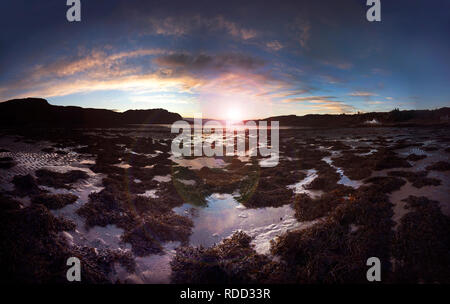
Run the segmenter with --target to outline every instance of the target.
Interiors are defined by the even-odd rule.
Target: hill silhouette
[[[57,106],[49,104],[47,100],[40,98],[27,98],[23,99],[14,99],[0,103],[0,127],[28,127],[32,126],[49,127],[115,127],[133,124],[171,124],[176,121],[184,119],[179,114],[170,112],[164,109],[129,110],[122,113],[104,109],[85,108],[74,106]],[[440,109],[430,110],[409,110],[401,111],[397,109],[389,112],[376,112],[352,114],[310,114],[302,116],[289,115],[269,117],[263,120],[270,121],[279,121],[281,126],[314,127],[318,128],[329,127],[347,127],[370,126],[404,126],[449,124],[450,108],[446,107]]]
[[[113,127],[131,124],[170,124],[183,118],[178,114],[162,109],[136,110],[131,110],[121,113],[110,110],[102,109],[85,108],[74,106],[57,106],[49,104],[47,100],[39,98],[12,99],[11,100],[0,103],[0,126],[19,126],[23,127],[28,126],[51,126],[74,127]]]
[[[375,112],[352,114],[310,114],[302,116],[290,115],[270,117],[262,120],[271,121],[279,121],[281,126],[318,127],[347,127],[370,126],[421,126],[443,124],[449,124],[450,110],[448,106],[443,108],[432,110],[405,110],[401,111],[398,109],[388,112]]]

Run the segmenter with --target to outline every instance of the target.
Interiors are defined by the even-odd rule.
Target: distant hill
[[[157,124],[170,124],[176,121],[184,119],[178,114],[170,112],[164,109],[152,109],[150,110],[129,110],[121,114],[122,116],[122,120],[127,123],[142,124],[148,123]]]
[[[129,124],[170,124],[183,118],[179,114],[170,112],[163,109],[137,110],[130,110],[123,113],[115,112],[111,110],[86,108],[71,106],[60,106],[50,105],[47,100],[38,98],[28,98],[11,100],[0,103],[0,126],[4,127],[13,126],[51,126],[74,127],[92,127],[121,126]]]
[[[86,108],[71,106],[57,106],[49,104],[47,100],[39,98],[26,98],[6,101],[0,103],[0,127],[33,126],[51,127],[55,126],[66,127],[114,127],[135,124],[171,124],[176,121],[184,119],[179,115],[163,109],[131,110],[121,113],[110,110]],[[316,127],[314,128],[333,127],[383,126],[405,126],[424,125],[449,124],[450,108],[446,107],[440,109],[430,110],[411,110],[401,111],[397,109],[389,112],[375,112],[356,114],[311,114],[303,116],[290,115],[270,117],[262,120],[273,121],[279,121],[281,126]]]
[[[449,106],[440,109],[430,110],[407,110],[401,111],[397,109],[389,112],[375,112],[355,114],[311,114],[303,116],[290,115],[270,117],[262,120],[271,121],[279,121],[281,126],[316,127],[347,127],[370,126],[407,126],[424,125],[449,124],[450,110]]]

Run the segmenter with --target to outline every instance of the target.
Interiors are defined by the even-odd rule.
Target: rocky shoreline
[[[281,159],[278,166],[271,168],[259,167],[259,158],[222,157],[218,167],[185,165],[197,159],[174,160],[170,152],[171,135],[168,129],[155,128],[149,129],[123,128],[119,129],[55,129],[47,130],[13,129],[3,132],[0,142],[0,169],[5,177],[1,180],[2,266],[9,281],[37,283],[65,283],[65,260],[70,256],[79,257],[83,264],[83,283],[117,283],[146,282],[145,275],[154,273],[155,264],[141,264],[149,258],[168,255],[167,244],[177,244],[166,267],[171,283],[365,283],[366,259],[371,256],[380,257],[385,283],[421,282],[448,282],[450,209],[448,200],[449,178],[448,130],[423,128],[413,129],[341,129],[325,131],[287,129],[280,132]],[[269,253],[262,254],[255,251],[252,235],[240,230],[210,247],[197,247],[190,244],[195,215],[176,213],[175,209],[188,203],[195,208],[209,208],[206,198],[219,193],[233,194],[233,199],[248,211],[290,205],[297,222],[312,222],[309,226],[279,233],[271,242]],[[100,229],[108,236],[110,227],[119,231],[112,244],[102,239],[90,240],[88,234]],[[80,185],[95,190],[79,191]],[[42,162],[39,158],[50,159],[56,163]],[[24,147],[33,147],[34,151],[26,152]],[[91,186],[94,179],[100,184]],[[243,217],[241,221],[253,220]]]

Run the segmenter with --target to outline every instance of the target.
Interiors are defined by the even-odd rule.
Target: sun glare
[[[231,108],[229,109],[228,109],[226,117],[228,121],[242,121],[243,118],[242,113],[239,109],[235,108]]]

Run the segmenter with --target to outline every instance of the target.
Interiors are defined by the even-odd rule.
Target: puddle
[[[363,183],[360,181],[352,180],[345,175],[343,169],[340,168],[333,165],[333,161],[332,160],[330,155],[329,157],[325,157],[321,159],[324,161],[336,170],[336,171],[341,177],[339,181],[336,183],[341,184],[342,184],[346,186],[349,186],[356,189],[360,187]]]
[[[180,166],[181,166],[189,168],[193,170],[199,170],[204,167],[213,168],[222,168],[226,166],[227,164],[221,159],[210,157],[199,157],[192,159],[185,159],[172,156],[168,158]]]
[[[317,198],[321,196],[324,192],[320,190],[310,190],[306,189],[306,186],[311,183],[314,179],[318,177],[317,170],[313,169],[309,169],[306,173],[307,175],[303,180],[297,183],[288,186],[289,189],[293,189],[294,193],[297,194],[303,193],[308,195],[313,198]]]
[[[157,181],[158,182],[170,182],[171,180],[171,176],[169,173],[168,175],[162,176],[154,176],[153,180]]]
[[[156,196],[157,189],[151,189],[153,190],[148,190],[143,193],[144,194],[140,194],[138,195],[143,196],[153,198],[158,198],[157,194]]]
[[[120,265],[116,265],[117,276],[127,283],[138,284],[166,284],[170,283],[170,278],[171,272],[170,261],[172,260],[176,253],[175,249],[180,246],[180,242],[168,242],[163,245],[163,254],[155,255],[151,255],[143,257],[135,257],[136,267],[136,271],[132,274],[127,273]]]
[[[270,240],[287,231],[306,227],[309,223],[300,223],[294,217],[295,212],[290,205],[275,208],[271,207],[255,209],[248,209],[236,201],[232,194],[214,194],[206,198],[207,203],[207,207],[197,207],[187,204],[173,209],[178,214],[191,217],[194,223],[194,227],[190,240],[190,244],[194,246],[200,246],[210,247],[233,234],[235,231],[242,230],[254,238],[252,242],[259,253],[268,253],[270,246]]]
[[[114,166],[125,169],[127,169],[131,168],[131,165],[130,165],[126,163],[123,162],[119,164],[114,164]]]
[[[195,180],[191,180],[177,179],[177,181],[185,185],[192,186],[193,186],[197,183],[196,182]]]
[[[259,161],[259,165],[262,167],[274,167],[278,164],[279,160],[279,156],[271,156],[271,157],[263,159]]]

